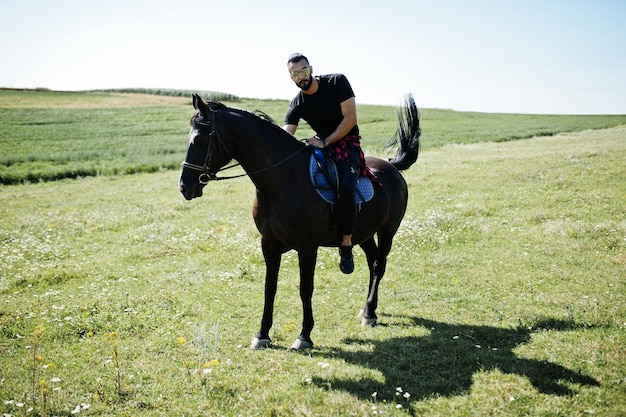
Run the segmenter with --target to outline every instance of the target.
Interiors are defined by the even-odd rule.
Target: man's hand
[[[325,148],[325,144],[324,140],[317,136],[313,136],[315,137],[307,138],[306,140],[307,144],[318,148]]]

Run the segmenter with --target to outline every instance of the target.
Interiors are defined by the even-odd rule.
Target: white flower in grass
[[[71,414],[79,414],[81,411],[86,410],[90,408],[90,405],[88,404],[83,403],[78,405],[71,411]]]

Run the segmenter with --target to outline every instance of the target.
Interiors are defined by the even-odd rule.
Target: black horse
[[[331,205],[323,200],[313,187],[308,170],[311,149],[265,117],[246,111],[227,107],[217,102],[204,103],[198,95],[193,95],[193,105],[196,110],[192,118],[187,152],[180,179],[180,191],[188,201],[202,195],[203,188],[209,181],[218,179],[217,174],[233,159],[239,163],[256,187],[256,197],[253,208],[254,219],[261,236],[262,250],[266,264],[265,303],[260,330],[252,341],[252,349],[270,346],[269,332],[272,326],[274,302],[282,253],[291,249],[298,252],[300,275],[300,295],[303,306],[303,320],[301,332],[291,349],[311,348],[313,344],[310,335],[314,325],[312,299],[317,252],[320,246],[339,246],[341,237]],[[408,190],[406,183],[399,171],[409,168],[417,160],[421,134],[418,111],[412,96],[407,95],[403,109],[398,113],[399,125],[390,145],[400,144],[396,155],[390,162],[367,156],[366,162],[381,186],[375,187],[372,199],[360,207],[352,240],[364,250],[370,273],[367,301],[361,311],[363,325],[375,325],[379,284],[384,274],[393,238],[399,227],[407,206]]]

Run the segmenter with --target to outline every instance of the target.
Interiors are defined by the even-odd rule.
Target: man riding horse
[[[352,251],[352,238],[356,217],[355,193],[358,176],[365,173],[365,160],[361,148],[354,93],[346,77],[342,74],[321,75],[314,77],[312,67],[306,57],[298,52],[289,56],[287,65],[291,78],[301,90],[291,102],[285,117],[284,129],[294,136],[300,119],[304,119],[318,135],[305,140],[309,145],[319,148],[327,148],[337,167],[339,179],[338,202],[339,225],[342,235],[342,240],[339,248],[340,256],[340,270],[347,275],[353,272],[354,266]]]

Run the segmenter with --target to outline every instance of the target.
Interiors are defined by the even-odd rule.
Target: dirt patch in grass
[[[39,92],[15,90],[0,93],[0,108],[36,108],[85,109],[151,106],[182,105],[190,103],[191,99],[187,97],[178,97],[146,94],[124,93],[73,92]]]

